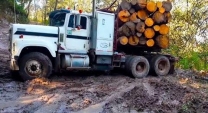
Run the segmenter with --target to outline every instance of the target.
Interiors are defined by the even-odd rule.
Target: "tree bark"
[[[132,36],[133,35],[135,35],[135,27],[136,27],[134,23],[130,21],[125,23],[126,25],[126,27],[127,25],[129,29],[130,28]]]
[[[169,1],[164,1],[163,0],[162,5],[165,9],[166,12],[170,12],[172,8],[172,3]]]
[[[131,8],[131,4],[125,0],[122,0],[121,4],[120,5],[122,10],[130,10]]]
[[[145,23],[143,22],[138,22],[136,26],[136,30],[140,33],[143,33],[145,30]]]

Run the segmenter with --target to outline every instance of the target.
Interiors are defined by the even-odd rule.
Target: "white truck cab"
[[[48,77],[52,72],[52,70],[63,70],[84,69],[88,69],[92,68],[108,70],[112,68],[108,65],[112,65],[113,50],[114,34],[114,24],[115,16],[113,13],[109,13],[98,11],[96,11],[96,15],[95,17],[97,21],[93,24],[97,27],[92,31],[92,15],[75,11],[69,10],[61,10],[51,13],[50,18],[50,25],[48,26],[39,25],[19,24],[13,24],[10,30],[10,46],[11,58],[10,67],[12,71],[18,71],[22,78],[25,80],[33,79],[33,78],[41,76]],[[92,52],[90,46],[93,42],[91,40],[93,31],[96,34],[96,39],[94,39],[96,46]]]

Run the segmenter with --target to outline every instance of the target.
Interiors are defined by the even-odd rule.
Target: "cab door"
[[[66,30],[66,39],[65,43],[67,51],[74,53],[87,53],[87,52],[89,49],[89,30],[88,30],[90,26],[89,25],[89,18],[87,16],[81,15],[80,16],[73,14],[71,14],[68,19],[69,20],[68,23]],[[79,29],[76,28],[77,25],[78,27],[78,25],[82,27]],[[75,26],[75,29],[74,27]]]

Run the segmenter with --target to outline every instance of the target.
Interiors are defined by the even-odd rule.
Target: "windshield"
[[[58,14],[53,17],[50,24],[52,26],[63,26],[65,22],[66,13],[60,13],[62,14]]]

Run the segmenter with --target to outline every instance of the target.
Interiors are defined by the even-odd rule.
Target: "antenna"
[[[15,19],[14,20],[16,24],[16,13],[15,6],[16,0],[14,0],[14,14],[15,18],[14,16]]]

